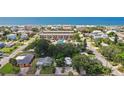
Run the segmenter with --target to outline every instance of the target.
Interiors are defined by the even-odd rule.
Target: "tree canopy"
[[[84,55],[76,55],[73,59],[73,65],[77,70],[80,74],[81,70],[82,67],[85,71],[86,71],[87,75],[95,75],[104,74],[108,74],[112,71],[110,69],[103,66],[102,65],[97,59],[92,59],[88,56]]]

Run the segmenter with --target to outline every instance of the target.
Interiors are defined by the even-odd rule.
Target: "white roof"
[[[112,41],[114,41],[114,38],[116,37],[110,37],[108,38]]]
[[[88,53],[84,52],[79,53],[83,55],[84,53],[84,55],[88,55]]]
[[[112,32],[116,32],[116,30],[110,30],[106,32],[108,34]]]
[[[72,59],[69,57],[65,57],[65,63],[68,65],[72,64]]]
[[[16,60],[22,60],[26,57],[24,56],[20,56],[16,57]]]
[[[108,46],[108,44],[102,42],[101,45],[104,46]]]
[[[103,31],[99,30],[95,30],[91,33],[101,33]]]
[[[0,32],[1,36],[3,33],[4,32]]]

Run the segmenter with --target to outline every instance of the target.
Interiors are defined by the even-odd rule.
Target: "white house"
[[[103,38],[108,38],[108,35],[99,30],[94,30],[91,34],[91,35],[94,39]]]
[[[113,30],[106,31],[106,34],[108,34],[112,32],[116,33],[118,31],[114,30]]]

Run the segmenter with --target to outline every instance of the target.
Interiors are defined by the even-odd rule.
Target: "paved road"
[[[96,56],[97,59],[100,60],[103,65],[104,66],[108,67],[112,69],[112,74],[117,76],[121,76],[124,75],[124,74],[118,71],[117,68],[116,68],[109,63],[104,57],[104,56],[101,55],[101,53],[99,53],[95,47],[89,42],[87,42],[87,47],[88,49],[93,51]]]
[[[33,42],[34,38],[33,38],[28,41],[27,42],[25,45],[21,46],[10,54],[8,57],[3,57],[0,61],[1,67],[0,68],[1,68],[9,62],[9,59],[14,57],[23,50],[29,45],[29,43]]]

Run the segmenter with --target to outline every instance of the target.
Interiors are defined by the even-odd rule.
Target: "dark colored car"
[[[4,53],[0,51],[0,56],[4,55],[2,54]]]

